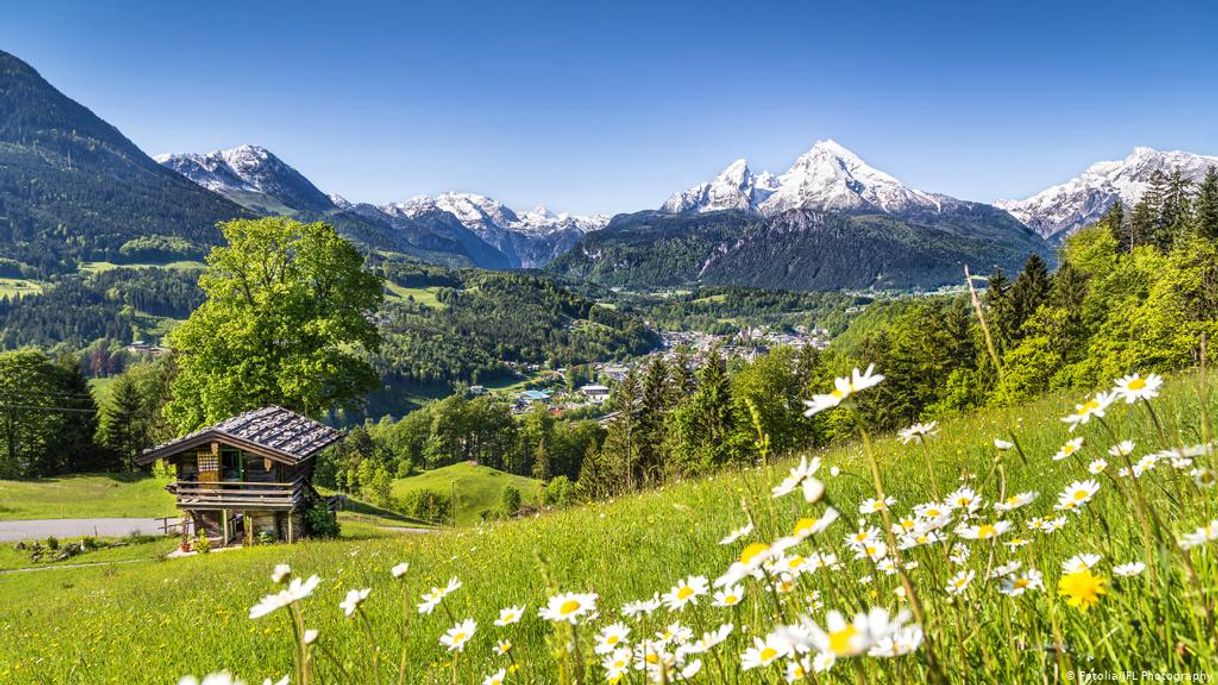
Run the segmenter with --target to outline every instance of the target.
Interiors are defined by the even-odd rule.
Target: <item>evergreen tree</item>
[[[141,450],[148,446],[148,429],[145,418],[144,401],[133,378],[126,373],[116,378],[111,386],[109,397],[102,408],[98,432],[101,444],[108,448],[117,458],[119,467],[128,470],[135,467],[135,458]]]
[[[1016,322],[1013,304],[1009,293],[1011,286],[1010,281],[1001,268],[996,268],[994,272],[989,276],[987,289],[984,298],[984,304],[989,325],[994,341],[1000,353],[1015,335]]]
[[[636,477],[639,455],[641,399],[639,389],[639,380],[636,370],[631,368],[615,390],[612,400],[614,415],[609,423],[606,437],[602,449],[610,462],[609,469],[621,475],[625,490],[633,490],[640,485]]]
[[[665,419],[672,398],[668,366],[661,355],[655,354],[644,369],[640,395],[639,432],[637,475],[643,483],[659,480],[662,476],[664,467]]]
[[[680,471],[697,472],[730,462],[734,457],[732,438],[734,422],[731,406],[731,388],[725,361],[716,345],[710,350],[698,372],[696,390],[673,411],[670,423],[671,452],[679,462]]]
[[[1125,213],[1123,204],[1118,198],[1109,209],[1101,220],[1101,224],[1105,225],[1122,251],[1128,251],[1130,247],[1128,228],[1125,221]]]
[[[1010,328],[1010,339],[1018,340],[1020,336],[1019,329],[1035,312],[1048,296],[1052,285],[1047,264],[1038,254],[1032,254],[1027,259],[1023,269],[1014,282],[1009,292],[1011,320],[1009,324]]]
[[[1218,172],[1213,165],[1207,169],[1206,174],[1198,189],[1194,218],[1194,223],[1197,235],[1210,240],[1218,240]]]

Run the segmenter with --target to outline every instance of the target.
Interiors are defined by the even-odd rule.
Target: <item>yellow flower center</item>
[[[1141,390],[1146,387],[1146,381],[1141,378],[1135,378],[1127,384],[1128,389],[1135,391]]]
[[[791,558],[788,562],[788,568],[795,569],[799,567],[803,564],[804,560],[805,559],[801,556],[798,555]]]
[[[729,594],[724,597],[723,603],[727,605],[732,605],[736,604],[739,600],[735,594]]]
[[[677,595],[678,599],[684,600],[689,598],[694,595],[694,591],[691,587],[687,586],[683,586],[678,590]]]
[[[835,389],[831,391],[830,395],[836,399],[842,399],[845,397],[845,393],[841,392],[840,390],[835,388]]]
[[[1087,498],[1089,493],[1084,490],[1076,490],[1073,495],[1073,499],[1076,501],[1081,501]]]
[[[458,632],[453,635],[453,642],[463,642],[467,637],[464,632]]]
[[[858,632],[857,628],[853,625],[849,625],[838,631],[831,632],[829,635],[829,651],[836,655],[843,656],[851,653],[851,642]]]
[[[659,656],[653,652],[648,652],[645,658],[646,662],[650,664],[655,664],[659,662]]]
[[[778,657],[778,651],[771,647],[767,646],[760,651],[759,656],[761,661],[767,663]]]
[[[801,536],[810,533],[816,523],[816,519],[806,517],[801,519],[795,524],[794,531],[794,535]]]
[[[1098,401],[1094,400],[1089,400],[1082,405],[1078,413],[1081,415],[1086,414],[1092,411],[1099,409],[1100,405],[1099,405]]]
[[[563,603],[560,607],[559,612],[564,615],[572,613],[578,610],[581,605],[577,600],[571,599]]]
[[[1029,579],[1023,578],[1017,578],[1013,583],[1013,587],[1019,589],[1026,588],[1030,583]]]
[[[982,524],[978,530],[978,537],[981,539],[986,539],[994,536],[998,533],[996,527],[990,524]]]
[[[616,645],[619,641],[619,636],[615,635],[609,635],[606,639],[606,643],[610,645]]]
[[[752,543],[743,550],[740,559],[743,564],[748,565],[759,555],[764,553],[769,549],[768,545],[761,543]]]

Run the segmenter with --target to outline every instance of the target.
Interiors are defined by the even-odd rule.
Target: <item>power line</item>
[[[72,413],[98,413],[97,409],[82,408],[76,407],[52,407],[32,405],[0,405],[0,410],[17,410],[40,411],[46,411]]]

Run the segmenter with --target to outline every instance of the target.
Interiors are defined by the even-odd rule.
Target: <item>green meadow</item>
[[[826,499],[809,505],[798,494],[775,499],[768,493],[793,464],[790,459],[525,519],[415,535],[263,546],[188,558],[0,575],[0,683],[165,683],[183,675],[228,670],[253,683],[293,672],[293,630],[286,609],[252,621],[248,609],[275,589],[269,577],[274,565],[287,562],[299,578],[317,574],[321,584],[299,606],[305,626],[321,632],[311,649],[314,682],[377,682],[371,656],[375,640],[384,681],[412,683],[477,683],[500,667],[518,666],[506,682],[552,683],[584,672],[587,683],[605,681],[600,656],[592,654],[592,633],[616,619],[622,603],[664,593],[689,574],[719,577],[748,542],[771,541],[790,533],[796,519],[821,516],[830,502],[842,518],[797,548],[799,554],[836,553],[838,563],[782,581],[744,580],[746,602],[732,609],[712,607],[709,593],[679,611],[626,620],[632,642],[678,621],[701,634],[727,621],[735,627],[726,642],[699,657],[701,669],[692,682],[781,682],[791,658],[739,672],[740,656],[778,623],[807,615],[823,626],[829,609],[853,614],[876,606],[895,614],[914,607],[898,576],[847,548],[843,539],[863,526],[882,526],[882,516],[858,512],[861,504],[876,494],[864,444],[855,441],[819,453]],[[1218,495],[1164,461],[1137,482],[1116,473],[1120,460],[1106,453],[1117,437],[1135,442],[1134,460],[1165,445],[1190,445],[1210,438],[1215,402],[1200,403],[1195,374],[1175,379],[1153,404],[1158,426],[1142,405],[1112,404],[1105,416],[1078,428],[1085,445],[1074,457],[1057,462],[1052,457],[1072,434],[1061,420],[1079,398],[1055,395],[1025,406],[993,409],[944,421],[924,448],[888,437],[875,440],[873,453],[897,521],[917,504],[966,484],[984,501],[969,522],[1007,521],[1013,527],[991,539],[967,540],[947,526],[945,542],[907,549],[902,560],[918,603],[925,639],[904,657],[841,656],[827,672],[803,675],[801,682],[1066,682],[1065,673],[1119,671],[1216,674],[1214,608],[1218,595],[1218,545],[1211,541],[1186,552],[1170,543],[1215,517]],[[559,629],[536,615],[547,597],[558,591],[597,592],[599,619]],[[1097,479],[1101,488],[1076,514],[1054,510],[1059,492],[1089,475],[1086,465],[1101,456],[1113,462]],[[1059,591],[1063,562],[1083,552],[1102,556],[1086,573],[1100,582],[1082,601]],[[413,608],[425,590],[455,577],[463,583],[432,615],[421,615]],[[455,620],[475,619],[476,632],[460,653],[448,653],[438,640]],[[1043,586],[1010,597],[1000,589],[1033,568],[1043,574]],[[371,589],[353,621],[337,606],[349,589]],[[1022,491],[1039,493],[1031,504],[1000,514],[990,505]],[[521,623],[496,628],[500,607],[525,605]],[[1065,525],[1051,534],[1029,529],[1028,521],[1061,516]],[[751,517],[756,530],[728,546],[717,542]],[[1113,567],[1138,560],[1150,561],[1140,575],[1119,577]],[[974,576],[961,592],[948,592],[954,578],[971,571]],[[1144,502],[1155,513],[1149,539],[1140,514]],[[556,630],[580,651],[554,651]],[[1022,567],[1006,578],[988,578],[1014,560]],[[401,579],[390,577],[389,568],[405,560],[411,567]],[[498,639],[511,640],[510,660],[493,650]],[[1213,469],[1213,454],[1198,456],[1194,466]],[[969,549],[967,560],[951,561],[957,544]],[[631,670],[618,682],[641,683],[642,674]],[[1018,444],[1016,449],[996,450],[995,437]]]
[[[510,485],[519,489],[524,504],[537,504],[542,482],[533,479],[508,473],[492,468],[467,462],[463,462],[423,472],[417,475],[395,481],[393,489],[393,497],[400,498],[415,490],[429,490],[454,498],[455,522],[459,525],[470,525],[480,521],[482,512],[495,509],[500,503],[504,487]]]

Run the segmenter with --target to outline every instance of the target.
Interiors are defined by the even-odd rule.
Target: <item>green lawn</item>
[[[306,626],[320,630],[317,682],[372,682],[366,625],[386,651],[395,682],[404,606],[410,617],[406,683],[477,682],[509,661],[493,652],[497,639],[510,638],[519,673],[507,683],[555,683],[553,626],[536,615],[553,589],[599,594],[600,619],[579,628],[578,639],[591,671],[586,682],[605,682],[591,649],[592,633],[616,619],[622,603],[666,591],[689,574],[718,577],[749,543],[790,535],[794,520],[823,513],[825,502],[807,505],[799,495],[773,499],[769,489],[787,474],[788,460],[521,520],[386,538],[264,546],[185,559],[0,575],[0,683],[158,683],[228,669],[249,683],[276,680],[292,669],[292,629],[285,612],[250,621],[247,610],[274,588],[268,577],[275,563],[289,563],[300,576],[317,573],[322,583],[301,606]],[[910,580],[926,613],[925,629],[949,682],[1069,682],[1083,682],[1076,672],[1216,673],[1218,658],[1201,609],[1218,601],[1218,543],[1208,542],[1189,553],[1197,579],[1189,581],[1175,546],[1144,546],[1128,480],[1116,477],[1114,462],[1080,515],[1054,511],[1058,492],[1075,480],[1088,479],[1087,463],[1106,453],[1114,438],[1095,420],[1071,434],[1060,420],[1080,398],[1057,395],[1023,407],[990,409],[943,422],[929,445],[932,469],[921,446],[881,437],[874,447],[896,515],[967,482],[985,500],[973,523],[1003,519],[1015,526],[995,541],[967,540],[946,526],[947,543],[920,546],[908,552]],[[851,442],[819,453],[827,496],[843,515],[830,529],[792,549],[792,553],[834,552],[841,566],[805,573],[786,595],[757,579],[744,580],[746,602],[735,610],[712,607],[709,594],[677,615],[661,610],[643,621],[629,620],[632,642],[676,620],[701,632],[727,621],[737,626],[727,643],[704,655],[699,683],[783,683],[780,665],[723,678],[717,668],[735,666],[753,638],[808,612],[823,626],[827,609],[854,612],[877,606],[893,611],[910,606],[896,594],[901,582],[845,547],[841,539],[857,529],[858,507],[874,493],[862,445]],[[1171,535],[1194,530],[1218,512],[1218,488],[1197,489],[1164,462],[1146,476],[1147,494]],[[844,657],[816,683],[928,682],[930,650],[925,642],[914,655],[896,658]],[[1189,376],[1173,382],[1154,406],[1168,443],[1191,443],[1213,431],[1197,404]],[[1090,551],[1103,556],[1096,567],[1106,590],[1088,612],[1069,605],[1057,594],[1063,560]],[[1142,408],[1117,404],[1105,419],[1117,436],[1136,442],[1138,456],[1160,448],[1160,433]],[[986,573],[1011,560],[1043,572],[1045,586],[1014,598],[1000,594]],[[453,668],[439,638],[455,620],[475,618],[478,628]],[[412,607],[424,590],[455,576],[464,583],[433,615],[420,615]],[[350,620],[337,608],[348,589],[371,588],[361,609],[368,622]],[[1040,493],[1028,506],[1000,515],[990,503],[1023,490]],[[1156,562],[1140,577],[1116,577],[1113,566],[1140,558],[1146,550]],[[718,545],[721,536],[746,522],[743,503],[751,510],[757,529],[731,546]],[[1053,533],[1030,532],[1025,524],[1031,517],[1065,515],[1065,527]],[[1086,437],[1080,458],[1055,461],[1051,457],[1071,435]],[[525,604],[524,621],[504,628],[493,626],[501,607]],[[948,577],[967,569],[977,574],[966,591],[954,597],[945,591]],[[344,661],[353,676],[339,680],[322,649]],[[1023,453],[996,451],[993,438],[1017,438]],[[966,560],[949,563],[947,550],[956,542],[972,551]],[[410,561],[409,574],[397,581],[387,571],[398,561]],[[398,482],[413,487],[445,475],[439,471]],[[880,526],[880,518],[872,513],[863,525]],[[634,670],[625,684],[644,682]],[[1030,542],[1010,551],[1017,536]],[[478,479],[501,484],[503,475]],[[1198,462],[1214,467],[1210,454]]]
[[[88,275],[107,271],[118,268],[162,268],[184,270],[202,270],[208,268],[204,262],[195,260],[180,260],[166,263],[117,263],[106,261],[81,262],[79,266],[79,272]]]
[[[30,559],[30,551],[18,549],[15,543],[0,543],[0,571],[20,569],[44,569],[52,571],[60,571],[60,567],[84,564],[102,564],[131,563],[137,561],[152,561],[162,558],[177,547],[179,540],[175,537],[164,537],[149,540],[144,538],[130,539],[116,539],[102,538],[100,542],[117,545],[83,553],[69,558],[63,561],[45,561],[35,562]],[[82,538],[67,538],[59,540],[61,547],[80,541]]]
[[[126,474],[90,474],[66,476],[28,481],[0,481],[0,520],[75,518],[149,518],[175,515],[174,498],[164,490],[164,484],[152,478]]]
[[[542,483],[537,480],[503,472],[489,467],[467,463],[459,463],[395,481],[392,496],[399,498],[414,490],[429,490],[448,495],[455,495],[455,512],[457,525],[468,525],[481,521],[481,512],[498,507],[505,486],[512,485],[519,489],[525,504],[536,504]]]

